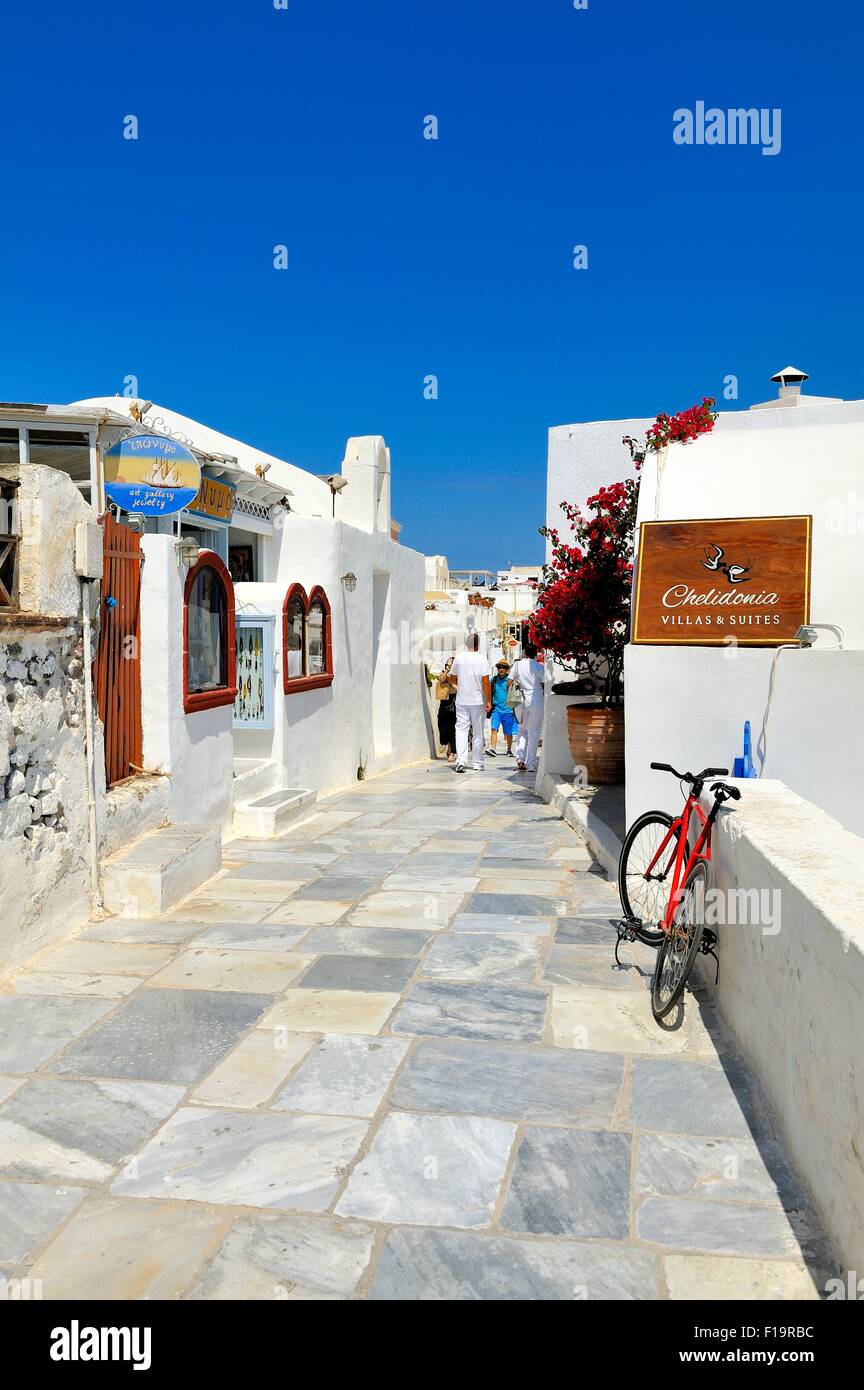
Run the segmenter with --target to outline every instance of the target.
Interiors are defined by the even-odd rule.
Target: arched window
[[[197,562],[188,572],[184,594],[184,710],[188,713],[234,703],[236,696],[236,649],[234,588],[228,571],[221,559],[212,551],[203,551]]]
[[[331,616],[330,604],[323,589],[317,585],[308,596],[302,585],[294,584],[288,590],[283,607],[283,681],[285,692],[289,693],[329,686],[333,679]]]

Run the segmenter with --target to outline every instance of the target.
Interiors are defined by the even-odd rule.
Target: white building
[[[215,870],[223,833],[274,834],[319,795],[435,752],[424,670],[424,556],[401,545],[390,512],[390,454],[380,436],[350,439],[339,467],[323,479],[172,411],[111,397],[62,406],[0,405],[0,485],[27,500],[9,547],[0,528],[0,680],[13,713],[0,724],[0,873],[4,883],[0,962],[5,967],[89,912],[91,885],[110,909],[145,916],[153,893],[187,892]],[[95,526],[105,509],[105,456],[112,443],[141,433],[184,441],[201,465],[202,491],[182,514],[151,519],[125,514]],[[148,852],[164,842],[167,862],[142,876],[124,856],[133,840],[170,825],[170,840],[148,840]],[[92,773],[84,757],[90,665],[81,649],[84,611],[92,611],[94,653]],[[102,583],[80,578],[77,523],[90,526],[89,555],[105,552]],[[37,738],[34,721],[44,695],[68,712],[50,738]],[[41,886],[28,897],[20,892],[21,875]]]
[[[512,662],[521,656],[524,627],[536,603],[536,588],[543,566],[518,566],[497,572],[479,569],[451,570],[445,556],[426,557],[426,601],[427,661],[437,671],[446,658],[462,648],[467,633],[478,633],[481,649],[493,664],[502,654]]]
[[[755,744],[762,732],[765,757],[756,764],[761,776],[781,781],[860,835],[864,832],[864,799],[859,792],[864,769],[864,743],[860,731],[864,674],[864,490],[860,465],[864,454],[864,402],[807,396],[783,384],[778,398],[744,411],[721,412],[713,432],[689,446],[672,445],[657,501],[656,455],[648,454],[642,475],[637,520],[748,517],[805,514],[813,516],[810,620],[820,631],[814,647],[779,653],[772,647],[628,646],[625,661],[626,698],[627,822],[645,809],[675,802],[677,787],[648,768],[651,759],[679,766],[729,765],[741,751],[743,723],[749,719]],[[631,467],[622,436],[643,436],[650,420],[629,419],[560,426],[549,430],[547,523],[561,527],[560,500],[582,503],[600,487],[629,476]],[[572,771],[566,740],[566,696],[548,700],[543,769],[551,774]]]
[[[742,797],[719,815],[712,846],[713,928],[718,934],[719,978],[711,968],[697,972],[735,1043],[759,1077],[791,1156],[847,1269],[859,1267],[864,1251],[864,1174],[859,1156],[864,1090],[860,1061],[864,1045],[864,740],[860,731],[864,706],[864,402],[798,395],[802,374],[786,368],[778,397],[746,411],[722,412],[713,432],[689,446],[672,445],[658,480],[657,456],[647,456],[640,486],[637,522],[812,516],[809,624],[816,629],[814,645],[628,645],[625,656],[626,794],[628,823],[650,807],[680,812],[682,795],[674,778],[649,768],[652,759],[695,772],[708,765],[729,766],[740,752],[745,719],[752,725],[757,777],[737,783]],[[649,420],[628,419],[562,426],[549,431],[548,519],[558,526],[560,499],[582,504],[599,487],[627,477],[630,464],[621,436],[643,436]],[[604,830],[576,812],[575,797],[556,776],[574,772],[566,746],[566,696],[549,697],[540,787],[596,841]],[[688,998],[685,1014],[701,1007]]]

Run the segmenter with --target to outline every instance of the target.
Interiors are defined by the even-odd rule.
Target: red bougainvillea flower
[[[602,487],[586,501],[587,514],[566,501],[560,504],[570,526],[572,543],[563,540],[557,527],[540,528],[549,543],[550,553],[539,587],[539,604],[531,620],[531,638],[540,648],[553,653],[563,667],[577,673],[589,672],[600,685],[604,705],[618,705],[623,700],[623,655],[629,637],[635,525],[639,483],[638,474],[647,453],[674,442],[690,443],[713,429],[717,417],[714,397],[704,397],[701,403],[673,416],[661,412],[647,431],[644,442],[624,436],[637,476]]]

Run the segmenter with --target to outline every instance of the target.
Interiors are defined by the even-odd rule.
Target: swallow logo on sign
[[[751,563],[748,559],[747,565],[729,564],[724,561],[724,550],[712,542],[709,549],[704,552],[707,558],[701,562],[706,569],[724,573],[730,585],[748,581],[750,575]]]

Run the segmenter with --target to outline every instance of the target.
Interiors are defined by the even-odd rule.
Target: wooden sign
[[[234,502],[235,488],[231,485],[211,478],[205,474],[201,478],[200,490],[187,509],[197,515],[229,523],[232,517]]]
[[[798,627],[809,622],[812,516],[801,515],[746,518],[647,522],[641,524],[631,642],[639,644],[724,645],[734,641],[743,645],[770,646],[794,640]]]

